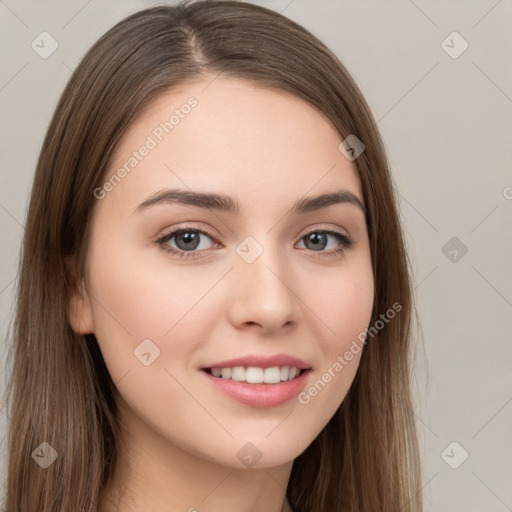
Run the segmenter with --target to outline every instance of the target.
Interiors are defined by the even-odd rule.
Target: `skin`
[[[306,390],[344,353],[370,322],[374,291],[368,235],[363,212],[351,204],[338,204],[313,212],[291,216],[289,211],[294,200],[347,188],[364,203],[356,166],[339,151],[340,136],[322,113],[290,93],[269,89],[238,79],[205,77],[205,81],[175,89],[158,98],[130,128],[117,149],[105,179],[118,169],[158,125],[193,95],[199,104],[118,184],[95,204],[83,292],[71,297],[70,322],[76,333],[94,333],[117,390],[123,446],[120,464],[102,506],[103,512],[122,511],[280,512],[294,459],[308,447],[336,412],[351,385],[360,361],[360,352],[306,406],[295,399],[277,407],[259,408],[242,404],[216,390],[199,370],[201,366],[243,355],[288,353],[306,360],[312,368]],[[163,187],[226,194],[241,202],[242,208],[238,215],[175,204],[160,204],[134,214],[139,204]],[[198,258],[182,259],[163,250],[154,241],[184,223],[196,229],[210,229],[217,240],[201,235]],[[354,241],[343,253],[334,253],[341,243],[331,234],[326,245],[318,249],[304,240],[306,233],[338,228]],[[235,248],[249,235],[263,247],[263,253],[250,265],[236,253]],[[147,367],[133,355],[137,346],[148,337],[160,350],[160,355]],[[262,455],[259,461],[249,468],[236,455],[250,441]],[[175,237],[166,244],[185,253],[187,247]]]

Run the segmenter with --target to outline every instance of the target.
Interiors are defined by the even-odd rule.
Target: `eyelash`
[[[218,243],[214,234],[207,229],[200,229],[189,226],[183,226],[163,236],[156,240],[156,244],[163,250],[174,255],[179,255],[180,259],[192,259],[197,257],[205,250],[193,251],[187,251],[177,250],[166,245],[168,241],[172,239],[176,235],[188,232],[200,233],[209,237],[215,242]],[[322,257],[333,257],[341,255],[353,245],[353,240],[340,231],[334,230],[326,230],[316,229],[304,234],[301,238],[301,240],[313,233],[319,233],[333,235],[341,245],[339,249],[328,252],[319,251]],[[318,251],[310,251],[314,252]]]

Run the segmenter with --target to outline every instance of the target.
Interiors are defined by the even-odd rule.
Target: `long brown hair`
[[[344,138],[353,133],[366,147],[355,161],[364,194],[375,287],[372,327],[393,304],[401,305],[399,314],[367,339],[355,380],[339,409],[311,445],[295,459],[286,493],[295,512],[352,511],[422,511],[420,461],[410,384],[411,322],[413,307],[408,261],[397,209],[397,202],[384,147],[370,109],[353,79],[338,58],[307,30],[270,9],[238,1],[209,0],[144,9],[120,21],[94,44],[75,70],[60,99],[41,148],[28,211],[18,278],[17,308],[12,331],[12,367],[7,389],[9,404],[8,458],[5,507],[8,512],[44,512],[95,511],[118,458],[119,446],[115,386],[106,367],[94,335],[76,335],[70,327],[67,303],[73,282],[65,266],[67,257],[76,258],[79,279],[84,275],[84,258],[95,200],[94,190],[102,185],[109,160],[124,133],[153,99],[176,86],[199,80],[207,74],[246,79],[260,85],[290,92],[322,111]],[[35,463],[34,450],[48,450],[47,442],[58,454],[57,458],[46,470]]]

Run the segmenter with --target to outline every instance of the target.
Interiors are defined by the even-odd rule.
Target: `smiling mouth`
[[[267,368],[238,366],[229,368],[204,368],[203,371],[216,378],[223,380],[229,380],[252,384],[277,384],[294,380],[304,373],[309,371],[309,369],[302,369],[287,366]]]

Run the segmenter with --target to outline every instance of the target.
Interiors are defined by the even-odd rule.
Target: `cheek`
[[[321,319],[326,327],[326,331],[329,335],[324,337],[330,351],[344,350],[369,324],[374,300],[374,284],[371,263],[366,259],[362,259],[356,263],[330,275],[328,279],[324,280],[321,289],[317,288],[316,292],[312,299],[317,316]]]
[[[340,342],[340,349],[344,348],[360,335],[367,327],[370,321],[374,298],[373,291],[373,281],[364,284],[359,283],[344,283],[343,289],[340,293],[338,301],[333,304],[330,312],[332,316],[333,329]]]
[[[321,344],[322,360],[315,373],[315,383],[313,388],[307,389],[301,403],[307,404],[313,397],[318,406],[330,415],[337,409],[348,391],[357,371],[364,346],[365,333],[371,319],[374,297],[374,283],[370,260],[362,260],[356,264],[341,270],[324,283],[322,290],[318,289],[316,293],[311,299],[312,308],[321,321],[323,335],[317,337]]]
[[[178,361],[188,361],[196,345],[195,341],[205,338],[205,326],[214,322],[216,313],[207,297],[205,301],[200,300],[212,289],[219,278],[216,272],[206,271],[203,276],[196,268],[176,265],[172,270],[162,258],[147,258],[148,249],[144,248],[139,253],[132,248],[124,250],[121,244],[115,243],[106,246],[96,243],[95,247],[103,247],[101,251],[92,252],[90,262],[92,303],[95,334],[114,381],[129,370],[140,367],[140,362],[135,358],[149,351],[151,360],[157,355],[151,368],[176,366]],[[172,354],[166,349],[172,344]]]

